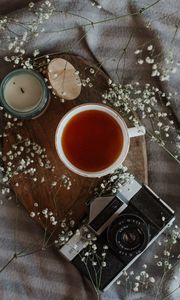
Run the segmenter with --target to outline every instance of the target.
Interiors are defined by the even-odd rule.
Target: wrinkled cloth
[[[125,69],[123,76],[126,82],[140,81],[145,83],[152,81],[166,91],[176,91],[178,96],[174,97],[172,101],[173,112],[176,119],[180,121],[180,68],[173,74],[168,82],[160,82],[151,78],[151,73],[147,65],[141,66],[136,63],[134,52],[141,45],[159,36],[161,41],[155,39],[148,43],[155,45],[162,54],[162,64],[165,63],[165,58],[171,45],[171,40],[175,31],[175,26],[180,20],[180,0],[162,0],[140,16],[130,16],[107,23],[102,23],[93,27],[86,27],[80,26],[88,21],[75,16],[66,14],[57,15],[46,24],[46,31],[76,26],[76,30],[56,32],[49,34],[43,34],[29,43],[26,50],[30,54],[35,49],[40,49],[41,53],[47,53],[59,51],[78,54],[97,63],[102,63],[104,69],[116,82],[116,66],[122,50],[126,45],[132,32],[134,32],[127,53]],[[15,300],[20,299],[25,300],[41,299],[51,300],[97,300],[96,294],[91,286],[71,264],[66,261],[53,248],[42,252],[38,252],[31,255],[14,260],[0,275],[0,300]],[[180,170],[176,162],[162,149],[156,144],[148,140],[147,145],[148,159],[149,185],[158,194],[176,211],[177,225],[180,221]],[[115,0],[103,0],[98,2],[102,5],[101,9],[86,0],[66,1],[54,0],[57,10],[68,11],[85,17],[94,21],[134,12],[154,2],[151,0],[123,1]],[[13,254],[14,240],[14,231],[16,216],[16,206],[15,201],[6,201],[0,209],[0,266],[4,265]],[[27,213],[21,205],[18,209],[19,213],[17,228],[17,248],[21,249],[26,246],[26,242],[34,242],[41,239],[43,232],[29,217]],[[26,6],[29,1],[21,0],[0,0],[0,14],[16,15],[20,21],[29,19],[29,14]],[[150,300],[156,298],[145,292],[127,295],[125,289],[115,284],[107,291],[99,297],[103,300],[112,300],[143,299]],[[133,266],[134,270],[140,269],[143,264],[147,263],[156,274],[154,255],[159,253],[159,246],[155,243],[140,258]],[[180,30],[178,30],[172,47],[175,61],[180,60]],[[3,78],[7,71],[7,64],[0,59],[0,77]],[[180,295],[177,290],[169,299],[179,299]],[[1,57],[5,55],[3,48],[3,42],[1,42],[0,53]],[[76,42],[87,30],[86,37],[78,43]],[[172,279],[166,283],[167,292],[170,284],[174,284]],[[120,75],[123,70],[123,66],[120,62],[119,69]],[[151,19],[151,30],[148,25]],[[175,273],[179,272],[175,268]],[[170,16],[165,18],[166,14]]]

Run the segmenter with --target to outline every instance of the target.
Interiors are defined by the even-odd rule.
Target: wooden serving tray
[[[41,214],[36,214],[46,208],[53,212],[57,220],[62,219],[71,208],[75,219],[80,220],[87,210],[86,202],[90,197],[90,189],[98,184],[99,179],[94,179],[84,178],[69,171],[60,160],[56,152],[55,145],[55,132],[58,124],[62,117],[68,110],[81,103],[94,102],[102,102],[102,93],[108,88],[107,81],[107,75],[100,69],[86,60],[78,56],[63,54],[58,56],[66,59],[73,64],[76,69],[80,71],[81,81],[89,78],[93,86],[91,87],[86,86],[82,88],[80,96],[75,101],[66,101],[63,103],[52,95],[50,103],[45,113],[37,119],[23,121],[22,126],[18,126],[18,121],[14,127],[5,130],[7,137],[3,137],[3,149],[4,155],[11,149],[13,144],[17,143],[17,134],[22,135],[22,141],[18,142],[17,146],[23,145],[25,147],[23,140],[28,139],[46,149],[47,157],[51,164],[55,167],[54,171],[40,166],[38,160],[34,159],[33,166],[37,171],[37,175],[31,176],[27,174],[20,173],[11,179],[11,187],[15,192],[18,198],[29,212],[36,212],[35,218],[43,227],[47,227],[46,220],[42,218]],[[132,139],[129,153],[124,164],[138,179],[147,183],[147,164],[146,145],[144,137],[138,137]],[[64,188],[64,183],[66,186],[66,177],[61,177],[65,173],[70,179],[72,184],[70,189]],[[94,68],[95,72],[92,76],[90,72],[90,68]],[[40,70],[45,74],[46,66]],[[21,158],[21,154],[16,159],[18,163]],[[38,207],[34,207],[34,203],[38,203]],[[31,151],[25,155],[31,156]],[[41,59],[42,65],[46,63]]]

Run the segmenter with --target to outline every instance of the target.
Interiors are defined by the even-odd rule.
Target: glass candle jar
[[[24,119],[31,119],[37,117],[43,113],[47,107],[49,102],[50,94],[47,86],[41,74],[35,71],[27,69],[18,69],[14,70],[5,76],[1,83],[0,90],[0,98],[1,104],[7,112],[17,118]]]

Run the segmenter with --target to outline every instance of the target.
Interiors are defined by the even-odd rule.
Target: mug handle
[[[144,126],[140,126],[136,127],[128,128],[128,133],[130,138],[134,137],[141,136],[145,135],[146,131]]]

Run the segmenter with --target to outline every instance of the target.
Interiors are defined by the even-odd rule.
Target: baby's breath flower
[[[145,271],[141,271],[140,274],[142,276],[146,275],[146,272]]]
[[[108,250],[109,247],[106,245],[104,245],[103,248],[104,250]]]
[[[33,219],[35,216],[35,212],[31,212],[30,215]]]
[[[144,62],[144,60],[140,59],[138,59],[138,64],[142,65]]]
[[[95,73],[95,70],[92,68],[90,68],[90,73],[93,74]]]
[[[162,125],[162,122],[158,122],[157,125],[158,127],[162,127],[163,123]]]
[[[33,8],[35,4],[34,2],[30,2],[29,4],[29,8]]]
[[[151,57],[146,57],[145,61],[149,64],[153,64],[154,63],[154,59],[150,58]]]
[[[83,262],[85,262],[85,257],[82,257],[81,260]]]
[[[107,265],[105,261],[102,262],[102,267],[106,267],[106,265]]]
[[[40,54],[40,50],[39,49],[35,49],[37,50],[34,50],[33,55],[35,57],[39,55]]]
[[[140,280],[140,276],[139,275],[134,278],[138,281]]]
[[[158,261],[157,264],[158,267],[161,267],[162,266],[162,262],[160,261]]]
[[[155,281],[154,277],[149,277],[149,281],[152,283],[156,282]]]
[[[148,51],[151,51],[153,49],[153,45],[149,45],[147,48]]]
[[[143,51],[138,49],[134,52],[135,55],[136,53],[136,55],[141,53]]]

